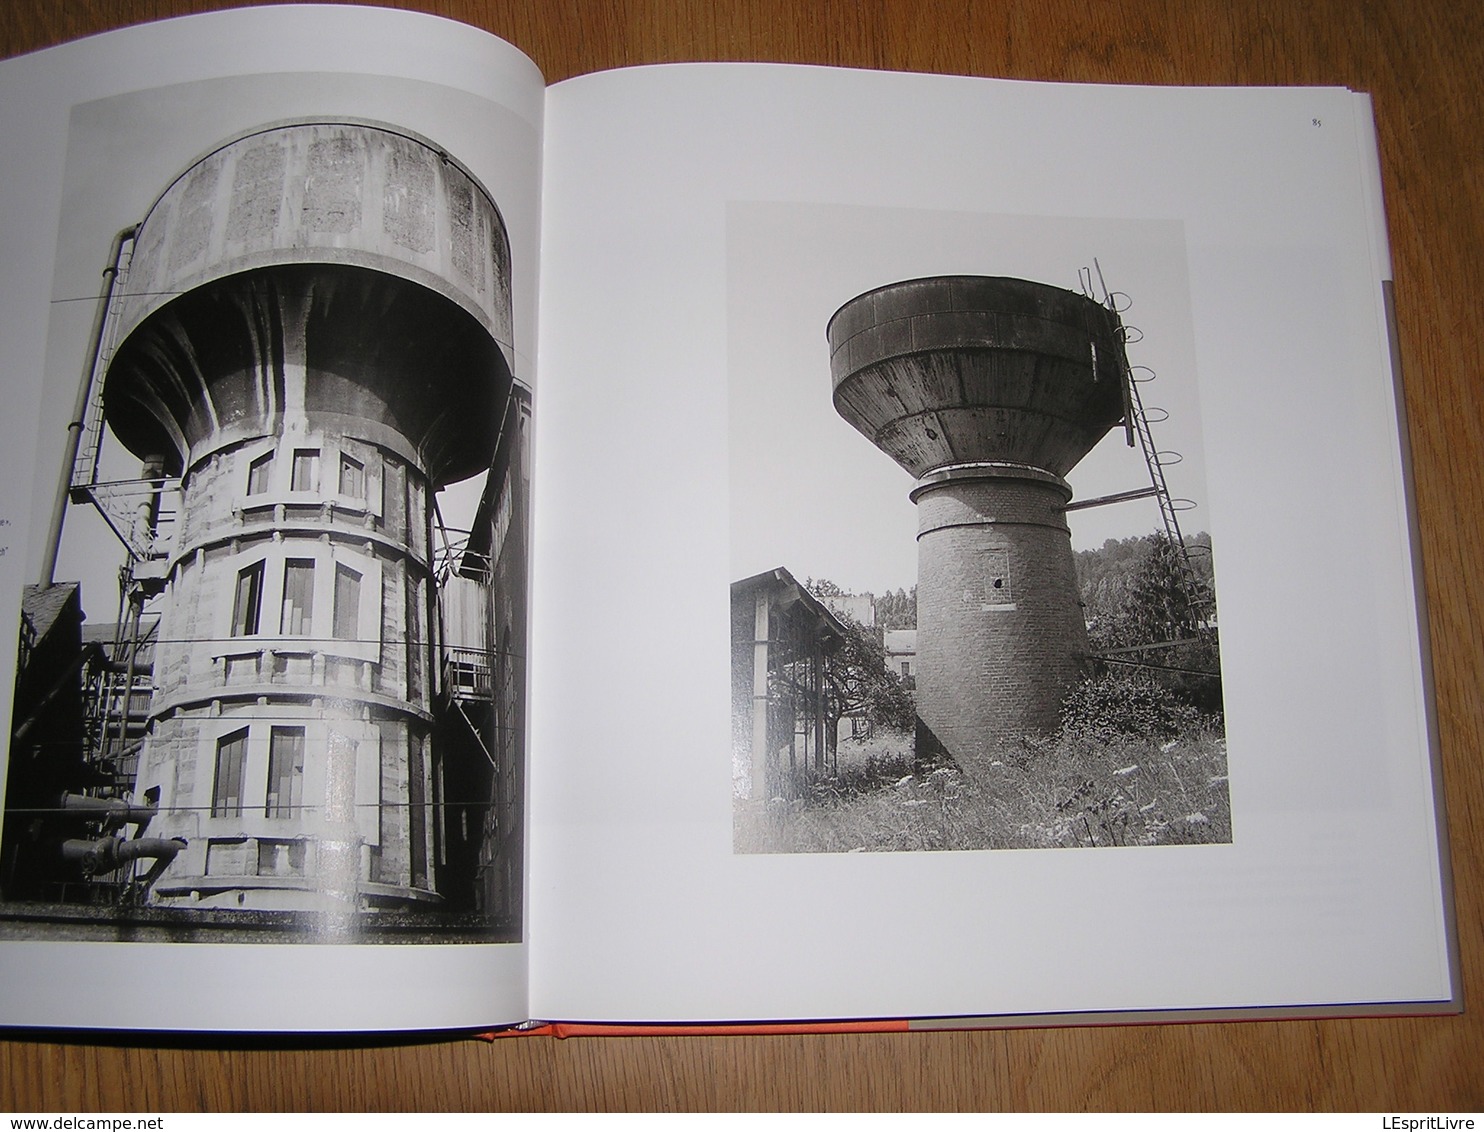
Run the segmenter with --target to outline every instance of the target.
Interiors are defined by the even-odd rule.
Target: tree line
[[[1077,552],[1075,558],[1081,601],[1093,653],[1130,657],[1125,663],[1146,665],[1142,672],[1158,674],[1162,686],[1206,710],[1220,710],[1220,681],[1204,674],[1219,674],[1215,626],[1215,587],[1211,536],[1204,531],[1186,538],[1184,553],[1163,532],[1108,540],[1099,548]],[[910,686],[888,663],[884,643],[885,630],[917,628],[917,586],[873,596],[875,625],[869,626],[836,611],[846,630],[845,640],[833,657],[826,673],[829,746],[833,750],[840,719],[861,717],[874,725],[909,731],[915,722],[915,700]],[[809,579],[805,587],[828,605],[831,598],[856,596],[828,579]],[[1145,655],[1140,646],[1181,642]]]

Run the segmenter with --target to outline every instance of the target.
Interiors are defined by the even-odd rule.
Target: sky
[[[916,583],[916,510],[907,497],[915,479],[834,413],[825,327],[836,309],[860,293],[899,280],[946,274],[1011,276],[1080,291],[1079,271],[1100,268],[1109,290],[1127,295],[1124,323],[1144,333],[1127,348],[1131,365],[1152,369],[1155,379],[1139,387],[1151,419],[1163,408],[1169,419],[1151,426],[1158,448],[1181,456],[1167,459],[1166,478],[1171,495],[1196,504],[1181,520],[1188,534],[1206,528],[1202,440],[1183,228],[1179,221],[1078,219],[767,202],[739,202],[728,206],[728,330],[731,575],[735,579],[783,565],[797,577],[827,578],[853,591],[908,589]],[[1077,499],[1149,486],[1149,473],[1139,449],[1126,447],[1123,429],[1115,429],[1068,475]],[[1107,539],[1149,533],[1161,525],[1153,499],[1076,511],[1068,516],[1076,550],[1100,546]]]

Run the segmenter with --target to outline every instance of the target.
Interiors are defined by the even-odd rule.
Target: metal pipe
[[[142,858],[151,858],[153,863],[143,876],[132,878],[121,894],[120,902],[124,904],[144,903],[153,885],[188,844],[183,837],[170,838],[138,838],[129,841],[107,838],[95,841],[73,839],[62,842],[61,851],[64,860],[77,863],[88,878],[113,872]]]
[[[159,814],[156,807],[134,804],[118,798],[97,798],[64,792],[60,800],[60,809],[89,820],[104,820],[106,825],[115,828],[124,824],[146,824]]]
[[[119,596],[114,630],[113,651],[107,662],[101,666],[95,685],[96,698],[90,706],[91,721],[95,726],[94,749],[101,753],[101,757],[107,758],[113,694],[120,668],[119,660],[123,649],[123,634],[126,623],[125,609],[128,591],[129,565],[120,568],[118,586]]]
[[[118,714],[117,737],[120,748],[127,742],[134,697],[134,684],[137,660],[140,649],[140,634],[142,611],[144,598],[136,587],[132,587],[129,597],[130,617],[129,639],[130,647],[122,687]],[[106,729],[103,736],[103,750],[106,757],[111,748]]]
[[[136,233],[138,225],[132,225],[118,232],[113,239],[108,263],[103,272],[104,286],[96,308],[91,332],[89,353],[80,382],[67,437],[45,544],[44,558],[39,577],[40,585],[45,589],[53,584],[65,513],[69,499],[72,476],[79,448],[94,375],[101,352],[106,320],[122,255],[122,245]]]
[[[70,839],[62,843],[62,854],[65,860],[80,862],[90,874],[111,872],[125,864],[143,857],[170,862],[188,843],[182,838],[144,838],[126,841],[113,838],[97,840]]]
[[[1150,497],[1158,494],[1158,488],[1151,486],[1068,503],[1061,510],[1066,511],[1072,511],[1121,502]]]

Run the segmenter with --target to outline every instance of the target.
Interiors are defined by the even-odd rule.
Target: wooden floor
[[[1187,0],[917,0],[610,0],[424,0],[410,5],[479,25],[517,43],[551,80],[622,65],[685,60],[773,60],[1056,80],[1168,84],[1338,84],[1371,92],[1378,117],[1427,588],[1465,987],[1476,1008],[1460,1017],[919,1034],[468,1040],[257,1048],[201,1043],[166,1046],[138,1036],[107,1041],[23,1036],[0,1042],[0,1110],[631,1109],[1354,1109],[1393,1111],[1484,1110],[1484,759],[1484,586],[1484,356],[1484,5],[1477,0]],[[117,25],[219,6],[185,0],[112,0],[108,3],[0,2],[0,55],[16,54]]]

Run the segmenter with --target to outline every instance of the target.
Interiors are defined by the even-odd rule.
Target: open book
[[[1389,266],[1369,100],[1345,89],[1116,89],[760,65],[645,67],[546,85],[529,59],[484,32],[402,11],[275,7],[133,28],[0,64],[0,355],[8,396],[0,465],[0,600],[19,636],[0,656],[6,723],[0,877],[0,1024],[141,1029],[390,1030],[576,1023],[918,1021],[928,1025],[1458,1010],[1458,984],[1389,305]]]

